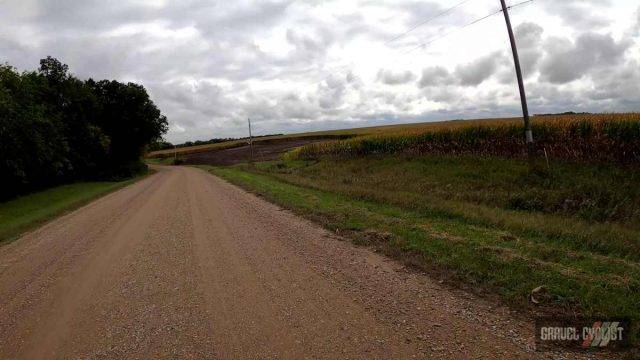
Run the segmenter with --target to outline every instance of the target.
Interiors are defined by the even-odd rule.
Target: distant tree
[[[174,145],[171,143],[166,141],[161,138],[157,139],[150,144],[149,145],[147,150],[149,151],[153,151],[164,150],[174,148]]]

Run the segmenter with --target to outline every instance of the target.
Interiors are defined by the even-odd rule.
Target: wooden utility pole
[[[250,163],[253,163],[253,144],[252,139],[251,122],[249,117],[248,119],[249,137],[250,155]]]
[[[520,62],[515,39],[511,24],[507,6],[506,5],[505,0],[501,0],[502,9],[505,19],[507,27],[511,45],[515,66],[518,83],[525,126],[525,138],[530,156],[533,150],[533,135],[529,115],[524,84]]]

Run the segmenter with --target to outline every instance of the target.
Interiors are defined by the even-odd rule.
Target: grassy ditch
[[[148,175],[142,175],[137,177],[123,181],[113,182],[80,182],[58,186],[42,191],[29,194],[0,204],[0,243],[17,239],[19,235],[44,223],[88,203],[93,200],[137,181]]]
[[[621,170],[612,173],[612,168],[570,165],[560,166],[546,174],[525,177],[528,168],[516,160],[496,159],[424,157],[416,158],[379,157],[353,160],[285,161],[259,164],[255,167],[239,166],[224,168],[203,167],[210,172],[267,198],[350,238],[356,243],[368,245],[459,287],[498,297],[510,306],[549,313],[619,316],[640,320],[640,251],[640,234],[635,207],[610,212],[619,196],[637,204],[639,194],[630,190],[640,181],[637,176]],[[609,201],[592,200],[590,208],[554,206],[585,192],[584,187],[597,188],[598,182]],[[540,304],[534,305],[530,300],[531,290],[541,286],[546,290],[535,297]],[[538,193],[535,203],[544,204],[533,208],[517,198],[528,199]]]

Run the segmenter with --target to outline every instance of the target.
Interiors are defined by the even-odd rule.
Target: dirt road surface
[[[317,226],[195,168],[162,167],[155,175],[92,203],[0,248],[0,359],[61,359],[164,358],[225,359],[378,358],[383,359],[426,358],[540,358],[543,354],[532,352],[532,324],[513,318],[506,309],[443,286],[365,248],[355,247]]]

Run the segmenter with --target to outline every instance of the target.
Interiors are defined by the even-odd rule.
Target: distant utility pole
[[[502,10],[504,14],[509,36],[514,59],[515,66],[519,88],[525,127],[525,137],[530,156],[532,154],[533,136],[529,115],[521,67],[515,39],[511,24],[507,6],[506,5],[505,0],[501,0]]]
[[[251,122],[249,117],[248,119],[249,137],[250,155],[250,163],[253,163],[253,144],[252,139]]]

